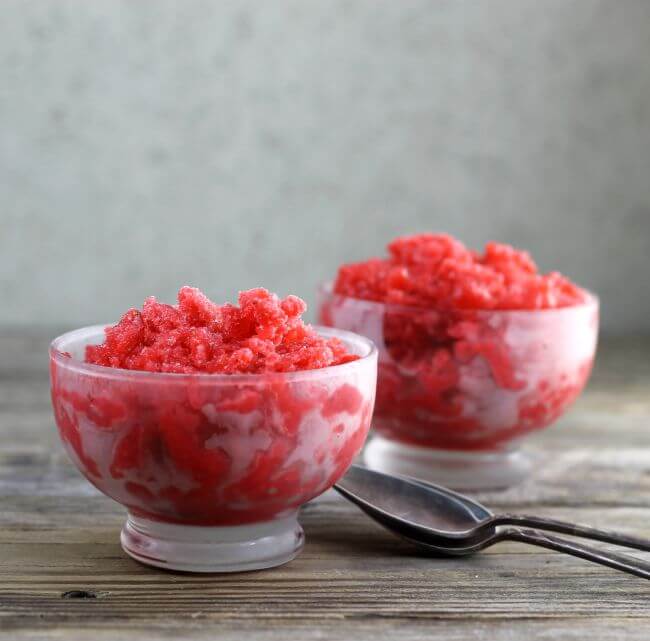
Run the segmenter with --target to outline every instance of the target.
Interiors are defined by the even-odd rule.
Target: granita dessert
[[[300,318],[307,306],[299,297],[289,296],[282,300],[262,288],[241,292],[239,296],[239,307],[228,304],[220,306],[211,301],[196,288],[184,287],[179,290],[177,307],[161,303],[153,297],[146,300],[141,311],[132,309],[125,313],[118,324],[105,330],[105,341],[99,345],[88,345],[85,350],[85,361],[96,365],[142,371],[189,374],[195,373],[252,374],[306,370],[342,364],[360,358],[348,351],[343,343],[335,338],[323,338]]]
[[[469,249],[448,234],[423,234],[398,238],[388,245],[388,256],[340,266],[335,282],[320,289],[319,317],[322,324],[357,332],[371,338],[379,348],[378,389],[373,425],[377,436],[366,451],[367,463],[388,471],[412,474],[464,488],[511,484],[527,472],[529,466],[512,455],[513,445],[525,434],[553,423],[579,395],[590,373],[595,351],[598,321],[598,299],[557,272],[541,274],[529,254],[504,244],[489,242],[482,253]],[[479,470],[469,464],[480,460]]]
[[[302,531],[296,520],[296,508],[326,490],[343,474],[365,441],[374,403],[377,352],[368,340],[343,331],[311,327],[301,320],[306,304],[294,295],[281,299],[261,288],[240,293],[238,305],[216,305],[197,289],[182,287],[175,306],[147,298],[141,310],[129,309],[115,326],[79,329],[54,340],[51,350],[52,400],[57,424],[66,450],[85,476],[102,491],[127,507],[130,516],[121,535],[124,549],[138,560],[163,567],[200,571],[222,571],[268,567],[293,558],[302,545]]]

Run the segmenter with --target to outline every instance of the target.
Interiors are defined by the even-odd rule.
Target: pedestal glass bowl
[[[364,452],[366,464],[379,470],[413,476],[460,489],[482,489],[506,487],[526,478],[531,469],[531,459],[519,446],[523,437],[554,423],[580,394],[589,376],[595,353],[598,329],[598,299],[590,295],[586,303],[566,308],[524,311],[484,310],[440,310],[398,306],[356,299],[335,294],[329,284],[319,290],[319,323],[365,335],[377,345],[379,356],[377,397],[373,422],[374,437]]]
[[[155,373],[108,368],[83,362],[85,346],[103,341],[103,326],[75,330],[54,340],[50,349],[51,392],[55,418],[64,446],[74,463],[93,485],[128,509],[128,517],[120,538],[125,551],[139,561],[164,568],[202,572],[247,570],[274,566],[290,560],[303,548],[303,532],[296,518],[299,506],[325,491],[343,475],[363,444],[369,428],[375,395],[377,351],[369,340],[344,331],[316,328],[325,336],[336,336],[360,359],[345,364],[300,372],[238,375]]]

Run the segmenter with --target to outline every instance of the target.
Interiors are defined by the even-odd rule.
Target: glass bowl
[[[227,375],[155,373],[108,368],[83,362],[85,346],[104,341],[103,325],[76,330],[54,339],[50,348],[51,395],[57,426],[67,453],[87,479],[102,492],[126,507],[129,515],[121,533],[122,548],[142,563],[177,570],[205,572],[251,570],[279,565],[294,558],[302,548],[304,535],[296,517],[300,506],[326,490],[342,476],[366,440],[375,398],[377,350],[369,340],[345,331],[316,327],[323,336],[338,338],[361,359],[341,365],[289,373]]]
[[[582,391],[590,374],[597,344],[599,300],[591,294],[584,304],[565,308],[527,311],[481,310],[444,311],[384,304],[334,294],[330,284],[319,288],[319,323],[362,334],[376,343],[379,353],[377,398],[373,420],[373,437],[363,455],[368,466],[391,473],[408,475],[460,489],[494,489],[513,485],[531,473],[532,459],[518,447],[523,436],[554,423]]]

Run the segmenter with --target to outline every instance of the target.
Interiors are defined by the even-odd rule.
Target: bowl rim
[[[271,382],[295,382],[307,379],[313,380],[335,376],[345,376],[363,367],[370,361],[377,361],[378,351],[373,341],[366,337],[350,331],[318,325],[311,325],[321,336],[338,338],[345,343],[361,346],[363,352],[357,360],[325,367],[286,372],[241,373],[232,374],[218,373],[189,373],[155,372],[117,368],[88,363],[64,354],[66,345],[73,341],[80,341],[87,337],[104,331],[111,324],[97,324],[72,330],[58,336],[51,341],[49,348],[50,361],[63,368],[85,375],[105,379],[145,382],[160,382],[184,384],[193,383],[226,385],[239,384],[257,384]]]
[[[395,303],[389,303],[359,298],[333,292],[333,280],[321,282],[317,289],[317,293],[322,296],[327,296],[355,302],[370,309],[378,309],[416,313],[430,312],[451,313],[467,313],[497,315],[525,315],[563,313],[579,309],[600,309],[600,299],[596,294],[587,289],[579,288],[586,293],[587,299],[583,302],[573,305],[551,308],[527,309],[490,309],[468,308],[453,308],[443,309],[435,307],[420,307]]]

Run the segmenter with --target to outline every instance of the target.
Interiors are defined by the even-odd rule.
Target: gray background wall
[[[220,300],[260,283],[281,293],[294,292],[312,301],[315,284],[333,273],[339,262],[379,253],[388,239],[401,232],[446,230],[477,246],[496,238],[529,248],[544,269],[559,269],[602,294],[604,324],[609,331],[650,329],[650,19],[648,0],[314,1],[2,0],[0,12],[0,325],[41,324],[73,325],[110,320],[151,293],[170,301],[179,285],[191,282]]]

